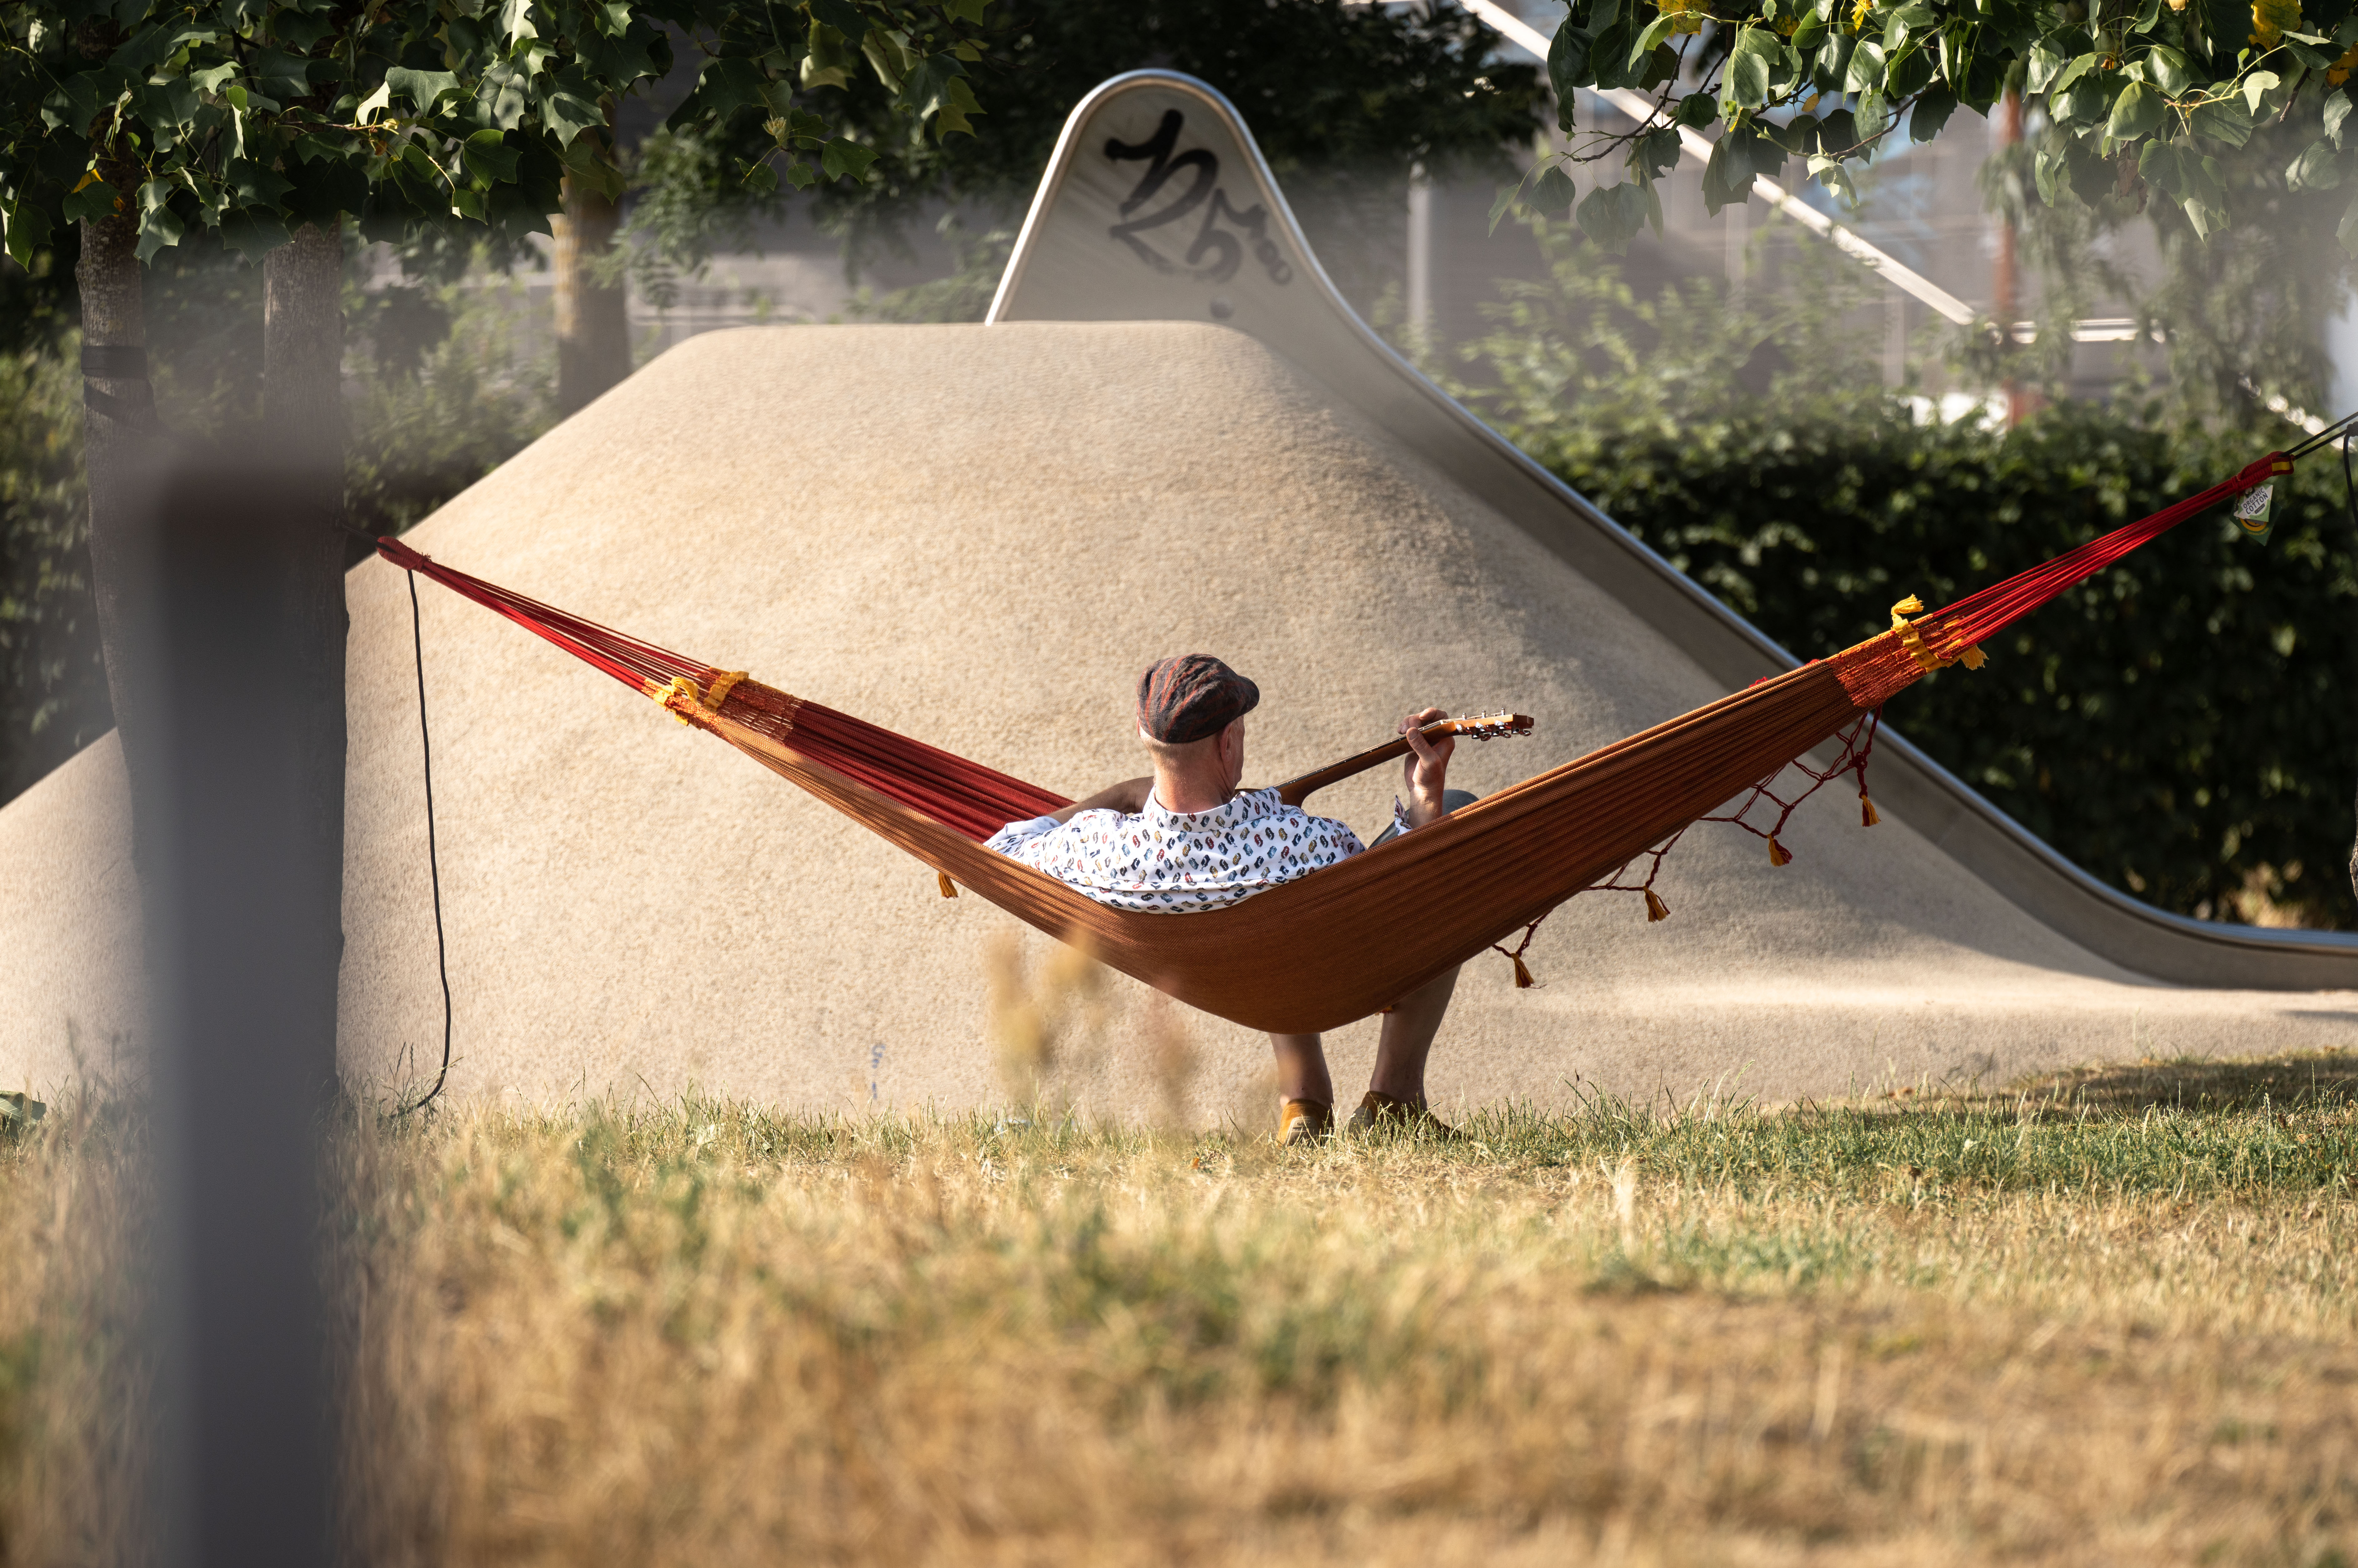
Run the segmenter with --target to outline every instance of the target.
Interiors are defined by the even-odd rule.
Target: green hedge
[[[1472,373],[1456,389],[1518,442],[1728,604],[1801,657],[1825,656],[1888,626],[1890,605],[1912,593],[1937,607],[2211,485],[2299,433],[2256,410],[2249,428],[2169,429],[2151,406],[2054,403],[2009,433],[1979,422],[1930,423],[1883,382],[1879,311],[1853,269],[1801,265],[1733,311],[1710,283],[1634,289],[1620,269],[1558,228],[1537,225],[1551,277],[1503,287],[1490,334],[1459,351]],[[1889,723],[2096,877],[2163,908],[2203,918],[2358,925],[2348,879],[2358,766],[2358,715],[2346,693],[2358,655],[2353,529],[2337,456],[2322,455],[2278,487],[2274,538],[2254,544],[2221,514],[2188,522],[1985,644],[1985,668],[1937,672],[1892,703]]]
[[[2275,535],[2257,546],[2220,513],[2187,523],[1986,643],[1984,669],[1939,671],[1891,704],[1890,724],[2077,862],[2115,885],[2177,912],[2223,919],[2296,910],[2306,923],[2349,926],[2354,912],[2347,876],[2358,765],[2353,529],[2337,460],[2313,458],[2277,495]],[[2286,438],[2154,432],[2094,406],[2051,408],[2010,434],[1924,425],[1879,429],[1866,441],[1840,427],[1792,428],[1763,419],[1719,427],[1704,438],[1628,442],[1607,453],[1556,453],[1562,476],[1800,656],[1823,657],[1887,626],[1891,603],[1914,592],[1931,606],[1951,601],[2217,481]]]

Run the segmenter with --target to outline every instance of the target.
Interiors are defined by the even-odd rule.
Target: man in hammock
[[[1258,687],[1215,657],[1190,654],[1160,661],[1140,678],[1137,717],[1138,735],[1152,759],[1153,773],[1109,786],[1052,815],[1003,827],[986,846],[1025,862],[1103,903],[1133,911],[1181,914],[1223,907],[1363,851],[1364,845],[1347,826],[1282,803],[1274,787],[1238,793],[1244,767],[1244,716],[1259,703]],[[1455,1136],[1426,1107],[1425,1062],[1455,988],[1454,968],[1399,1001],[1384,1015],[1371,1084],[1347,1123],[1352,1131],[1394,1128]],[[1282,1101],[1279,1138],[1284,1143],[1312,1142],[1332,1132],[1334,1092],[1319,1034],[1271,1035]],[[1403,760],[1404,801],[1395,798],[1393,825],[1378,840],[1429,824],[1474,797],[1444,787],[1454,739],[1427,740],[1418,727],[1446,715],[1431,708],[1400,721],[1412,751]]]

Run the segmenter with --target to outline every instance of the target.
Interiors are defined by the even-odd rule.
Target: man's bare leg
[[[1459,970],[1454,968],[1401,1000],[1382,1019],[1379,1047],[1369,1087],[1389,1098],[1420,1107],[1426,1105],[1424,1076],[1427,1058],[1452,997]]]
[[[1305,1100],[1330,1107],[1335,1102],[1332,1085],[1320,1034],[1271,1034],[1276,1065],[1281,1100]]]

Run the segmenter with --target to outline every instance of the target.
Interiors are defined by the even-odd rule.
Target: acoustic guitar
[[[1407,753],[1410,748],[1406,735],[1400,735],[1373,749],[1296,778],[1279,786],[1279,798],[1286,805],[1299,806],[1310,795],[1327,785]],[[1421,727],[1420,732],[1430,740],[1449,736],[1482,741],[1501,736],[1529,735],[1535,721],[1529,716],[1504,711],[1438,720]]]

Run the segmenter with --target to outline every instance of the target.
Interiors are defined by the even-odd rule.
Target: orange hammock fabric
[[[1183,914],[1131,913],[1104,905],[980,843],[1002,825],[1061,808],[1066,798],[857,719],[598,625],[440,565],[391,537],[378,541],[381,555],[503,614],[659,701],[683,721],[713,733],[937,871],[1029,924],[1191,1005],[1260,1032],[1314,1033],[1365,1017],[1513,934],[1593,885],[1829,739],[1850,731],[1843,762],[1813,778],[1857,769],[1864,800],[1864,754],[1854,750],[1861,723],[1930,669],[1981,662],[1977,643],[2172,526],[2290,469],[2287,456],[2274,453],[2222,484],[1930,615],[1911,600],[1894,608],[1893,628],[1838,654],[1777,676],[1497,793],[1416,832],[1221,910]]]

